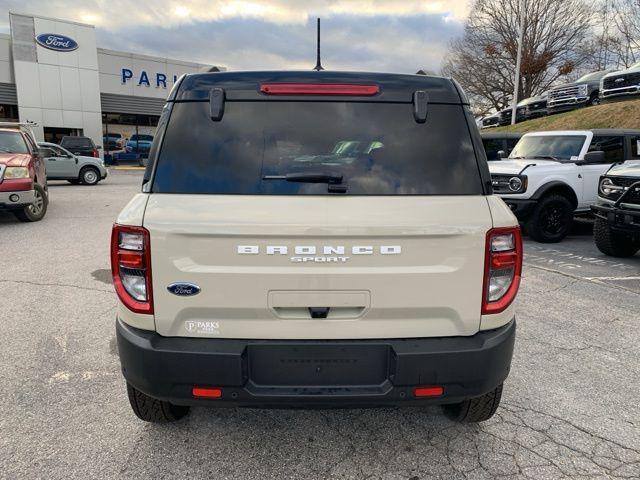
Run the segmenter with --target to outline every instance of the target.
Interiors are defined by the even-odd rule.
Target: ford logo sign
[[[623,77],[619,78],[618,77],[615,81],[615,83],[620,83],[625,81],[625,78]]]
[[[172,294],[180,296],[191,296],[196,295],[201,291],[200,287],[194,284],[189,283],[185,283],[179,282],[181,283],[174,283],[168,286],[167,289]]]
[[[48,33],[44,33],[35,37],[36,42],[43,47],[54,51],[65,52],[76,50],[78,47],[78,43],[71,38],[64,35]]]

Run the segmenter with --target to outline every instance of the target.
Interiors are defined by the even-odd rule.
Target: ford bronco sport
[[[359,406],[443,404],[449,414],[460,421],[475,422],[491,418],[499,404],[503,383],[509,372],[515,337],[514,301],[521,277],[522,247],[519,226],[510,209],[493,194],[483,146],[464,94],[452,80],[418,75],[322,72],[268,72],[206,73],[184,76],[174,87],[161,116],[140,193],[122,210],[112,231],[112,277],[119,300],[116,327],[120,359],[132,410],[144,421],[178,420],[193,406]]]
[[[623,163],[613,165],[600,179],[598,202],[591,207],[596,217],[594,228],[594,237],[596,245],[601,252],[607,255],[617,257],[630,257],[636,254],[640,249],[640,160],[630,160]],[[635,145],[636,153],[640,148],[640,138]]]

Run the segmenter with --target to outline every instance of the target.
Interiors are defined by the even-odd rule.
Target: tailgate
[[[254,339],[341,339],[396,338],[471,335],[479,330],[485,242],[485,235],[492,225],[490,211],[483,196],[270,196],[151,194],[145,211],[144,226],[150,231],[152,259],[152,277],[156,330],[164,336],[179,336]],[[200,289],[199,294],[182,296],[171,293],[167,287],[176,283],[196,284]]]

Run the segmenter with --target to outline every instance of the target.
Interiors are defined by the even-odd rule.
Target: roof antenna
[[[321,64],[320,47],[320,18],[317,18],[317,62],[315,68],[314,66],[314,70],[319,71],[325,70],[324,69]]]

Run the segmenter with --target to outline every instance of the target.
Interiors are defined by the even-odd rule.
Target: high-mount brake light
[[[117,295],[126,307],[130,310],[137,313],[153,314],[151,271],[150,238],[148,230],[142,227],[126,226],[115,224],[112,229],[111,248],[111,262],[113,282]]]
[[[381,91],[378,85],[333,84],[314,84],[292,83],[265,83],[260,85],[260,92],[267,95],[295,95],[342,96],[375,96]]]
[[[486,241],[485,264],[482,298],[482,314],[493,314],[502,312],[513,302],[518,291],[521,278],[523,255],[521,232],[519,226],[514,227],[494,228],[487,232]]]

